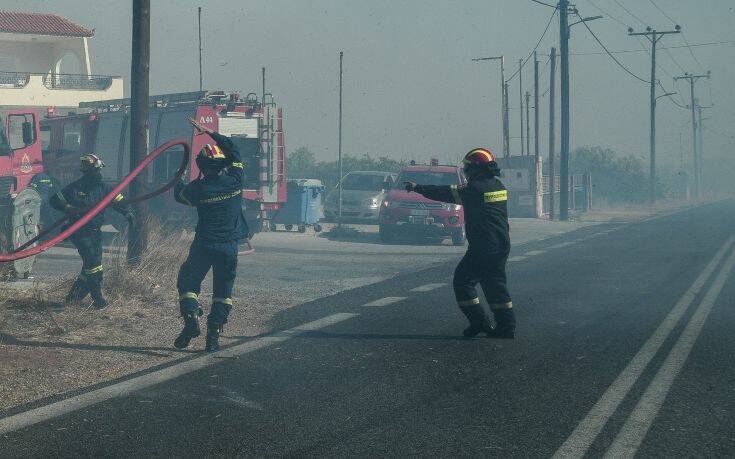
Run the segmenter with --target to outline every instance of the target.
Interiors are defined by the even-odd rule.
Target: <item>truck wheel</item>
[[[389,243],[393,242],[395,238],[395,234],[393,231],[386,227],[380,224],[379,229],[379,237],[381,242],[385,243]]]
[[[284,226],[285,230],[287,231],[291,231],[293,229],[293,225],[289,224],[288,224]]]
[[[306,226],[304,225],[299,225],[298,227],[298,231],[301,233],[305,233],[306,231]]]
[[[455,246],[464,246],[465,244],[466,239],[464,229],[460,231],[452,234],[451,238],[452,240],[452,244]]]

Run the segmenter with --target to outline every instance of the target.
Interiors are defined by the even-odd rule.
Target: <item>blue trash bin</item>
[[[316,232],[321,231],[321,227],[318,222],[321,216],[321,211],[322,199],[324,188],[320,180],[312,179],[300,179],[287,181],[287,200],[274,217],[273,223],[285,225],[287,230],[291,230],[295,225],[301,233],[305,232],[307,226],[313,226]]]

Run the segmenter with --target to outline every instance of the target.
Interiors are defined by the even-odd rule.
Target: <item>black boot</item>
[[[459,307],[468,320],[470,324],[463,332],[463,336],[470,338],[475,336],[482,332],[483,332],[489,335],[493,332],[493,327],[481,304],[476,304],[472,305]]]
[[[207,352],[216,352],[220,350],[219,337],[223,327],[223,324],[207,323],[207,330],[205,350]]]
[[[93,306],[94,308],[99,310],[104,308],[107,307],[108,303],[107,302],[103,296],[101,290],[92,290],[90,294],[93,300]]]
[[[183,349],[187,347],[192,339],[198,337],[201,333],[199,324],[198,315],[195,313],[190,313],[184,316],[184,328],[175,340],[174,345],[177,349]]]
[[[70,290],[65,298],[65,303],[69,303],[81,301],[83,299],[84,299],[89,292],[86,280],[81,279],[77,278],[73,284]]]
[[[516,325],[515,315],[512,307],[506,307],[501,309],[493,309],[493,313],[496,323],[496,327],[490,336],[493,338],[508,339],[513,339],[514,337]]]

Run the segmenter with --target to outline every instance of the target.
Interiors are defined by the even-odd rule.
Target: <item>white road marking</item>
[[[581,240],[576,240],[574,241],[558,243],[547,248],[547,250],[561,248],[573,245],[576,243],[581,242]]]
[[[527,258],[524,256],[513,256],[508,259],[508,262],[516,262],[525,260]]]
[[[632,458],[636,453],[664,402],[666,397],[687,359],[732,270],[735,265],[735,250],[730,255],[699,305],[691,317],[684,330],[670,352],[605,455],[606,458]]]
[[[526,257],[540,255],[546,252],[546,250],[535,250],[524,253],[524,254]]]
[[[446,283],[432,283],[424,285],[408,290],[411,292],[427,292],[443,287],[447,285]]]
[[[582,458],[608,421],[677,324],[685,312],[711,276],[735,240],[735,236],[731,236],[718,251],[701,273],[679,300],[663,321],[605,392],[560,448],[555,453],[554,458]]]
[[[222,361],[222,357],[233,357],[249,353],[289,339],[307,332],[317,330],[349,319],[359,315],[354,313],[338,313],[293,328],[273,335],[255,339],[223,350],[219,352],[205,355],[170,366],[166,368],[143,375],[115,384],[88,392],[37,408],[26,411],[15,415],[0,419],[0,434],[5,434],[82,409],[113,398],[124,396],[139,390],[188,374]]]
[[[364,304],[363,307],[378,307],[385,306],[405,300],[408,297],[386,297]]]

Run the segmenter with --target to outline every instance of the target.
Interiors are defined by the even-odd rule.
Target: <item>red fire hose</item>
[[[133,198],[126,202],[132,203],[139,202],[154,197],[172,188],[186,170],[190,155],[190,145],[184,140],[178,139],[167,142],[154,150],[134,169],[105,197],[82,217],[68,228],[49,240],[35,247],[17,251],[9,254],[0,254],[0,263],[14,261],[38,254],[53,247],[67,238],[86,224],[112,202],[130,183],[138,175],[157,157],[170,148],[177,145],[183,146],[184,152],[182,164],[172,180],[161,188],[145,195]],[[58,227],[72,215],[70,215],[55,223],[46,233]],[[44,235],[40,234],[33,240],[23,245],[27,247]]]

